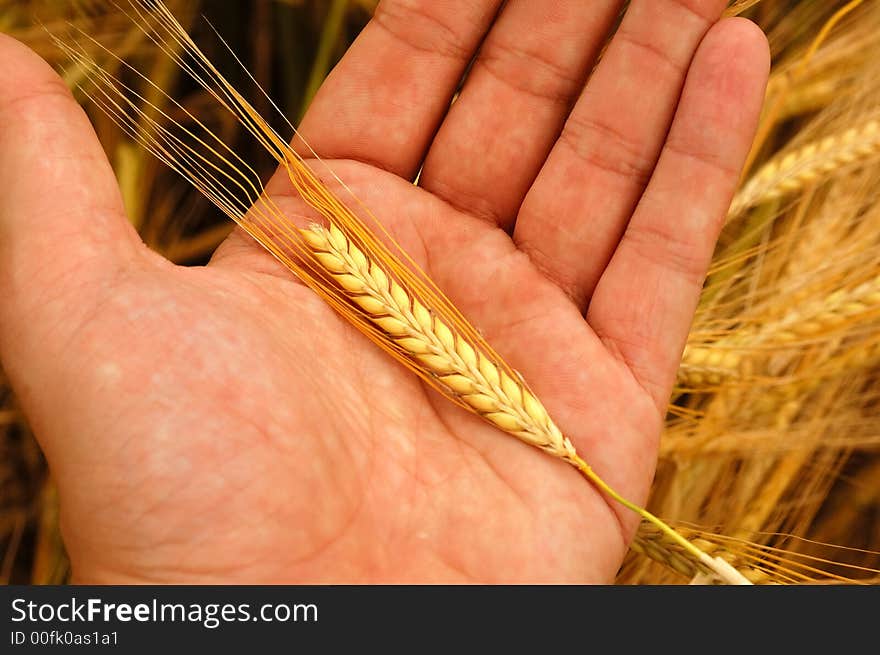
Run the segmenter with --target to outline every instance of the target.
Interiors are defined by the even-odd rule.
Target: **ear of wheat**
[[[754,206],[792,194],[810,184],[825,180],[832,171],[844,171],[848,168],[865,162],[880,155],[880,120],[871,119],[858,126],[849,128],[841,133],[827,136],[815,143],[811,143],[781,155],[765,164],[738,192],[728,212],[728,219],[735,218]]]
[[[362,218],[326,186],[302,156],[289,145],[211,63],[160,0],[129,0],[128,14],[144,33],[217,101],[274,157],[303,201],[315,214],[310,225],[295,224],[267,195],[255,170],[171,97],[167,99],[198,128],[187,129],[95,61],[83,43],[98,45],[87,34],[74,34],[55,40],[71,61],[86,71],[92,86],[83,90],[131,137],[190,182],[362,333],[450,400],[507,433],[571,464],[604,494],[640,515],[685,557],[722,582],[749,585],[749,581],[725,561],[709,555],[653,515],[620,496],[592,471],[565,437],[521,376],[503,360],[370,213]]]
[[[814,584],[819,581],[849,584],[864,584],[864,582],[832,571],[836,567],[855,574],[861,572],[861,567],[832,562],[813,556],[791,552],[741,539],[713,534],[683,526],[678,532],[706,553],[710,553],[726,562],[754,585],[792,584]],[[696,582],[712,579],[713,572],[686,555],[678,544],[673,544],[652,525],[644,523],[640,527],[632,546],[633,551],[641,553]]]

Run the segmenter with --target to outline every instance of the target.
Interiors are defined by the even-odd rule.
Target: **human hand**
[[[126,219],[113,175],[86,118],[52,70],[18,42],[0,38],[0,358],[48,460],[61,495],[63,532],[77,582],[611,582],[623,557],[636,520],[597,492],[575,470],[483,423],[433,392],[356,331],[240,231],[233,234],[205,268],[178,268],[145,248]],[[386,2],[321,89],[300,131],[510,364],[524,376],[586,461],[624,496],[643,502],[649,489],[665,407],[711,253],[753,134],[768,69],[767,44],[758,29],[742,19],[717,22],[724,0],[633,0],[622,26],[585,88],[584,83],[623,2],[508,2],[493,24],[500,1],[402,2]],[[449,100],[485,32],[489,31],[461,95],[450,111]],[[280,176],[268,186],[280,203],[290,191]],[[410,183],[424,162],[418,188]]]

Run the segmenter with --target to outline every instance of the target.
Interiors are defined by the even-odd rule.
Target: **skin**
[[[235,232],[204,268],[178,268],[147,249],[127,222],[111,169],[85,116],[46,63],[11,38],[0,37],[0,360],[48,459],[62,499],[62,527],[77,582],[611,582],[637,525],[633,516],[604,498],[573,469],[479,421],[434,393],[349,326],[243,234]],[[510,2],[500,11],[492,0],[387,1],[321,89],[301,127],[303,136],[390,230],[513,367],[521,372],[577,449],[612,486],[634,501],[644,502],[651,482],[664,411],[706,269],[754,131],[768,71],[768,49],[761,31],[743,19],[719,20],[724,0],[635,0],[601,63],[585,83],[621,2]],[[458,79],[481,41],[482,48],[459,100],[448,110]],[[280,203],[295,203],[280,176],[269,187]],[[424,163],[418,188],[409,183]]]

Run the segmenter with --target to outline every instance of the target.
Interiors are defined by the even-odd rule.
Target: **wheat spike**
[[[689,344],[685,347],[677,376],[677,383],[684,387],[699,387],[707,385],[718,385],[729,379],[740,377],[742,373],[743,359],[741,354],[730,349],[726,349],[722,346],[700,346]]]
[[[873,119],[859,126],[806,145],[774,159],[763,166],[738,192],[728,212],[728,220],[736,217],[751,208],[771,200],[778,199],[795,192],[816,181],[835,170],[862,162],[880,154],[880,120]]]
[[[374,324],[386,334],[405,356],[428,370],[436,382],[468,408],[494,425],[528,443],[563,459],[573,460],[576,455],[575,449],[552,420],[543,405],[521,380],[515,379],[483,352],[478,344],[470,343],[409,293],[375,261],[371,261],[341,230],[331,223],[328,229],[318,225],[302,230],[302,234],[320,264]]]
[[[754,585],[836,583],[849,584],[870,584],[865,576],[877,572],[873,569],[854,566],[845,568],[858,574],[861,578],[853,578],[833,572],[828,567],[834,563],[817,557],[783,550],[746,540],[719,536],[686,527],[679,527],[678,532],[703,552],[713,555],[716,561],[721,561]],[[686,555],[678,543],[672,542],[652,525],[643,522],[631,546],[632,550],[649,557],[683,576],[691,579],[691,584],[717,581],[712,578],[712,571]]]
[[[880,275],[851,289],[840,289],[827,296],[808,303],[805,307],[794,310],[781,320],[774,328],[773,341],[779,343],[789,342],[804,337],[810,337],[825,331],[835,329],[853,321],[864,320],[865,316],[875,315],[880,307]]]
[[[796,345],[800,341],[809,342],[821,335],[842,330],[850,325],[865,325],[876,319],[880,310],[880,275],[852,288],[839,289],[828,295],[797,306],[779,319],[765,324],[755,333],[742,332],[714,343],[705,345],[689,344],[685,348],[677,375],[677,383],[684,387],[696,388],[717,385],[732,379],[742,379],[760,367],[764,373],[774,374],[767,366],[774,353],[770,346]],[[780,358],[776,358],[772,369],[780,369]],[[867,358],[869,349],[865,349],[861,354]],[[747,357],[743,352],[750,349],[752,353]]]
[[[696,561],[684,552],[679,544],[672,542],[661,533],[653,529],[650,524],[643,524],[631,545],[632,550],[664,565],[683,576],[696,581],[705,581],[707,576],[711,579],[712,571],[705,565]],[[735,554],[726,550],[720,545],[705,539],[698,538],[686,531],[679,529],[689,540],[706,553],[711,554],[724,561],[750,582],[756,585],[776,583],[771,574],[764,570],[750,566],[738,560]]]

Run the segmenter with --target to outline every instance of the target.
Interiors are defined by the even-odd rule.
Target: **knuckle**
[[[436,54],[458,60],[469,60],[472,54],[472,49],[463,34],[437,15],[431,8],[434,4],[410,0],[386,0],[379,4],[373,18],[373,23],[389,34],[396,40],[415,50]]]
[[[654,158],[649,155],[643,145],[609,122],[572,113],[559,140],[588,165],[609,173],[615,176],[634,180],[640,187],[646,185],[654,166]]]

